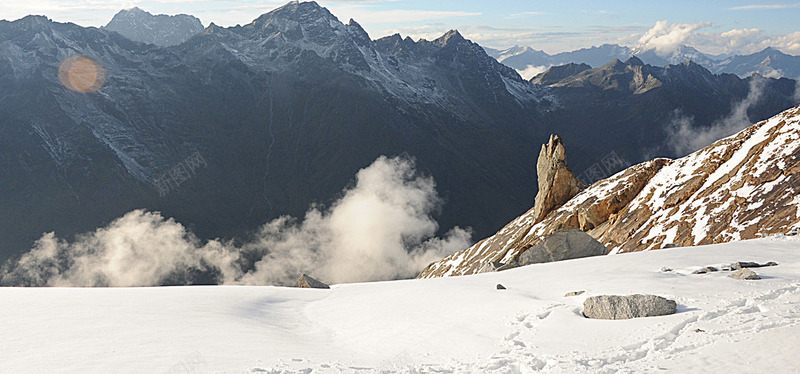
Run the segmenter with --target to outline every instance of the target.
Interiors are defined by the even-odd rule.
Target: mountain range
[[[750,55],[717,56],[705,54],[690,46],[682,45],[665,54],[658,53],[653,49],[632,48],[613,44],[603,44],[603,45],[550,55],[545,52],[528,47],[516,46],[501,50],[486,48],[487,53],[502,63],[519,71],[524,71],[532,67],[543,70],[549,67],[572,63],[589,65],[593,67],[599,67],[614,59],[626,60],[632,56],[636,56],[648,65],[663,66],[691,61],[704,67],[714,74],[729,73],[745,78],[753,74],[776,78],[784,77],[794,79],[800,78],[800,56],[792,56],[770,47]]]
[[[637,59],[618,60],[594,69],[553,70],[539,83],[528,81],[453,30],[432,41],[389,36],[373,40],[354,19],[345,24],[314,2],[289,3],[242,26],[222,27],[212,24],[179,44],[135,41],[135,36],[153,15],[128,10],[122,15],[143,17],[113,31],[113,27],[87,28],[34,15],[12,22],[0,21],[0,96],[0,161],[0,262],[20,254],[45,232],[53,231],[65,238],[100,227],[134,209],[154,210],[180,221],[201,238],[243,238],[264,222],[282,215],[300,216],[314,204],[329,204],[350,184],[355,173],[382,155],[401,155],[415,159],[419,171],[434,178],[444,203],[437,217],[442,231],[457,225],[472,227],[477,238],[488,236],[529,206],[536,191],[536,146],[557,132],[571,145],[571,165],[589,181],[599,179],[595,166],[612,154],[622,162],[607,165],[600,173],[612,173],[653,156],[676,156],[669,133],[676,120],[692,119],[690,129],[709,129],[743,106],[747,120],[765,119],[795,104],[795,80],[715,75],[695,63],[654,68]],[[98,80],[77,91],[73,81],[86,76],[71,71],[78,55]],[[183,18],[169,18],[173,30],[195,28]],[[757,97],[741,106],[752,92]]]

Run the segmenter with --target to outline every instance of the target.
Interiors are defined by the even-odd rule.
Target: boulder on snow
[[[755,268],[762,267],[777,266],[777,263],[772,261],[762,264],[754,262],[744,261],[740,261],[724,266],[723,265],[723,270],[727,271],[731,271],[746,268]]]
[[[497,270],[506,264],[500,262],[489,262],[485,264],[476,272],[479,273],[483,273],[499,271]]]
[[[604,245],[586,233],[576,228],[568,228],[557,231],[553,234],[546,237],[537,244],[521,253],[518,259],[519,266],[548,262],[602,255],[606,255],[608,251]]]
[[[496,269],[498,270],[495,271],[501,271],[510,269],[515,268],[520,266],[520,265],[517,261],[513,260],[503,265]]]
[[[637,294],[624,296],[612,295],[606,295],[594,296],[587,298],[584,302],[584,317],[595,319],[606,319],[613,320],[666,315],[674,314],[677,309],[677,305],[675,301],[658,296]]]
[[[330,286],[307,275],[308,274],[302,274],[298,281],[297,287],[302,288],[308,288],[329,289]]]
[[[719,270],[715,267],[711,266],[709,266],[693,271],[692,274],[705,274],[711,272],[716,272]]]
[[[762,279],[754,272],[746,268],[742,268],[738,270],[727,276],[735,279],[746,280],[757,280]]]
[[[498,283],[496,286],[496,289],[499,290],[504,290],[507,288],[503,286],[504,285]]]

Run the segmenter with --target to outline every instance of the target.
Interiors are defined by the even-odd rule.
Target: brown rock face
[[[463,251],[458,252],[430,265],[420,274],[421,278],[472,274],[489,262],[507,264],[517,260],[522,252],[536,245],[545,237],[563,228],[575,227],[585,231],[614,253],[659,249],[668,246],[693,246],[756,238],[758,234],[784,233],[800,228],[800,105],[678,160],[658,159],[635,165],[609,178],[596,182],[561,205],[557,186],[564,186],[557,175],[560,169],[558,160],[564,160],[563,146],[556,136],[544,147],[540,159],[540,195],[536,199],[536,206],[507,225],[496,234]],[[553,182],[542,185],[542,179]]]
[[[535,198],[534,213],[534,224],[540,222],[554,209],[562,205],[575,195],[584,187],[568,168],[566,161],[566,153],[562,139],[556,135],[551,135],[547,144],[542,145],[537,164],[537,173],[539,190]]]

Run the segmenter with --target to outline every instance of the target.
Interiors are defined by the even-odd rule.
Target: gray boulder
[[[494,272],[505,265],[501,262],[490,262],[485,264],[477,271],[477,273],[481,273]]]
[[[330,286],[307,275],[308,274],[303,274],[298,281],[297,287],[302,288],[308,288],[329,289]]]
[[[762,279],[754,272],[746,268],[742,268],[738,270],[737,270],[728,276],[729,277],[736,279],[745,280],[757,280]]]
[[[615,320],[675,314],[677,307],[676,302],[659,296],[637,294],[624,296],[608,295],[593,296],[588,298],[584,301],[584,314],[587,318]]]
[[[515,268],[520,266],[518,262],[514,260],[513,260],[508,263],[503,265],[498,268],[497,267],[497,271],[501,271],[510,269]]]
[[[609,252],[604,245],[586,233],[576,228],[562,229],[546,237],[537,244],[521,253],[517,260],[520,266],[532,264],[565,260],[593,256],[605,255]]]

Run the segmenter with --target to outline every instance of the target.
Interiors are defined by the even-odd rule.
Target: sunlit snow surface
[[[502,272],[450,278],[336,285],[329,290],[264,287],[188,287],[95,289],[33,288],[0,288],[0,373],[66,372],[70,373],[343,372],[604,372],[702,372],[708,370],[791,372],[797,369],[800,340],[800,239],[769,238],[710,246],[672,249],[597,257],[528,266]],[[595,294],[654,294],[677,300],[677,315],[620,321],[590,320],[581,316],[583,300]],[[691,271],[709,265],[717,266],[737,261],[778,262],[778,266],[753,269],[765,279],[745,282],[728,278],[729,271],[692,276]],[[586,290],[581,296],[564,297],[565,292]],[[509,289],[495,290],[499,282]]]

